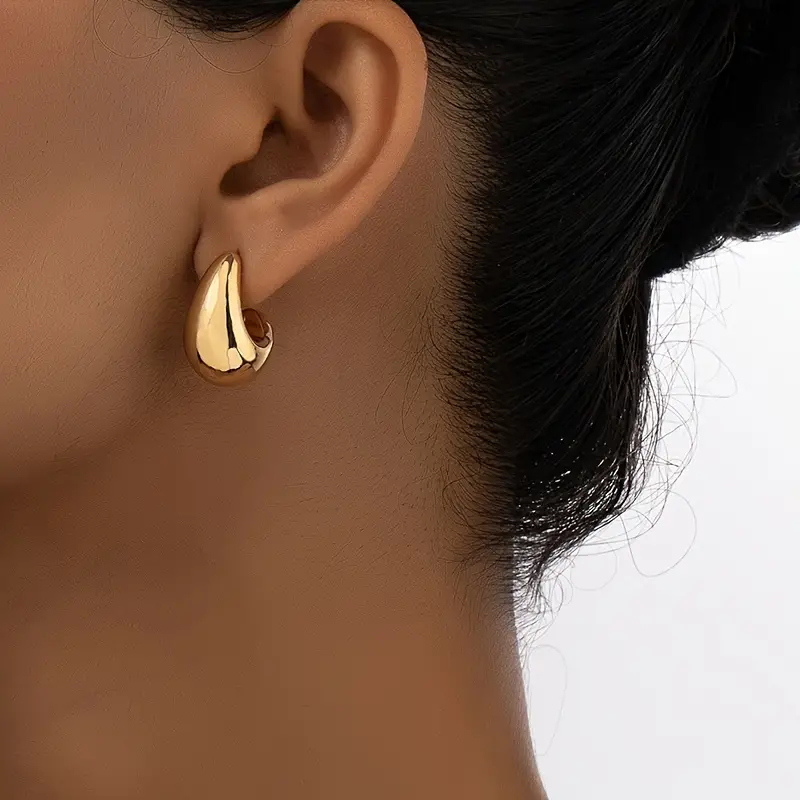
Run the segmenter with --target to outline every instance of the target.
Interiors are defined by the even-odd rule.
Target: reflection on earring
[[[184,346],[189,362],[197,373],[208,382],[218,386],[238,385],[252,380],[270,355],[273,343],[272,328],[255,309],[241,309],[241,261],[238,253],[227,253],[216,261],[203,276],[187,317],[184,334]]]

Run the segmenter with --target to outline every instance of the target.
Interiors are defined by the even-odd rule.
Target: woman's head
[[[800,14],[793,2],[565,2],[561,0],[302,0],[68,0],[44,13],[37,2],[0,7],[3,118],[0,124],[0,231],[7,255],[0,273],[3,402],[0,486],[108,447],[153,415],[175,415],[210,402],[238,403],[196,383],[181,353],[182,322],[198,274],[229,249],[242,251],[247,302],[264,305],[277,337],[268,400],[279,427],[302,402],[321,415],[343,406],[375,415],[370,387],[402,364],[435,394],[437,418],[423,425],[417,403],[410,426],[446,432],[437,451],[459,464],[459,480],[445,480],[449,504],[477,526],[471,555],[514,566],[513,578],[536,585],[548,563],[621,511],[634,494],[647,459],[648,319],[654,278],[733,238],[786,229],[800,218],[800,194],[792,177],[800,123],[800,49],[793,40]]]
[[[290,321],[273,320],[285,348],[303,327],[309,332],[340,293],[359,281],[352,269],[326,276],[332,286],[323,291],[309,269],[359,226],[400,169],[419,132],[426,87],[425,52],[418,33],[399,7],[387,2],[365,6],[346,1],[309,3],[289,20],[277,18],[296,4],[264,4],[278,24],[255,35],[212,36],[181,26],[169,4],[113,1],[71,0],[45,11],[41,4],[4,4],[0,15],[3,61],[0,179],[4,188],[0,224],[8,267],[0,272],[3,402],[0,486],[53,464],[74,463],[115,441],[133,423],[171,406],[179,417],[186,392],[204,391],[187,379],[180,347],[182,324],[199,275],[228,249],[243,254],[245,300],[258,305],[289,283],[306,296]],[[410,289],[397,274],[397,301],[408,301]],[[327,338],[362,334],[354,319],[351,331],[328,331]],[[367,290],[352,304],[381,299]],[[399,240],[415,231],[385,231]],[[301,359],[293,357],[292,370],[301,371]],[[372,281],[383,293],[390,284]],[[361,245],[369,249],[374,229]],[[421,197],[419,210],[433,208]]]

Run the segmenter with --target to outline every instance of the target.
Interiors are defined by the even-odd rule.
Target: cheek
[[[91,204],[74,204],[69,215],[60,215],[41,231],[43,236],[9,249],[0,273],[0,487],[28,479],[37,469],[77,458],[108,443],[146,410],[146,399],[161,379],[156,367],[176,369],[180,338],[180,319],[174,319],[175,331],[166,330],[164,317],[152,300],[173,297],[182,287],[165,285],[156,271],[135,268],[109,233],[126,217],[117,197],[103,197],[94,191]],[[155,357],[156,346],[174,337],[171,360],[162,351]],[[145,264],[156,264],[144,255]]]
[[[180,241],[191,241],[191,219],[177,218],[175,208],[191,209],[191,203],[166,191],[153,200],[153,188],[170,172],[158,155],[170,119],[160,119],[160,133],[151,125],[153,110],[136,98],[157,96],[163,77],[147,60],[122,56],[98,35],[105,21],[96,19],[97,11],[120,5],[121,0],[0,0],[0,249],[0,488],[23,479],[34,471],[104,444],[143,411],[144,397],[152,396],[158,370],[175,369],[174,360],[147,350],[165,340],[162,307],[181,308],[186,278],[180,264],[169,263],[169,253],[181,252]],[[175,320],[173,358],[180,354],[180,318]]]
[[[76,79],[76,64],[70,67],[67,55],[70,40],[75,34],[75,10],[83,0],[44,4],[43,0],[3,0],[0,4],[0,150],[0,244],[4,256],[0,261],[0,436],[0,486],[17,466],[23,473],[27,457],[37,451],[44,458],[55,420],[48,419],[47,408],[64,399],[70,379],[66,362],[64,320],[60,313],[54,316],[54,297],[65,292],[64,280],[54,282],[61,258],[53,236],[63,223],[57,197],[58,186],[68,179],[67,166],[75,161],[74,127],[65,95]]]

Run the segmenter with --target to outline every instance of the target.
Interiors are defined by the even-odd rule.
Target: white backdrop
[[[541,772],[552,800],[740,800],[799,797],[800,731],[800,525],[797,506],[800,499],[800,231],[771,240],[730,246],[661,286],[658,313],[658,371],[663,389],[671,385],[671,400],[659,455],[677,464],[653,473],[654,495],[646,495],[633,512],[597,536],[547,588],[553,607],[542,628],[523,632],[529,716]]]

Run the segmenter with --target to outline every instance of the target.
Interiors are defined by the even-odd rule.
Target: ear
[[[199,277],[224,253],[237,250],[243,259],[242,294],[244,305],[258,305],[358,227],[403,166],[420,128],[427,89],[427,54],[419,32],[406,13],[390,0],[307,0],[298,4],[287,18],[259,39],[249,38],[230,46],[264,49],[258,67],[232,76],[232,92],[218,95],[228,107],[210,111],[231,117],[225,132],[222,169],[201,205],[202,227],[195,251],[195,268]]]

